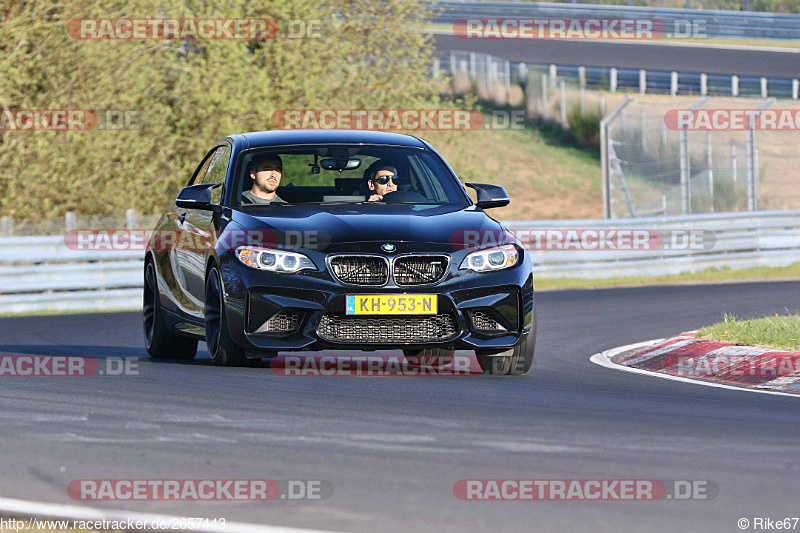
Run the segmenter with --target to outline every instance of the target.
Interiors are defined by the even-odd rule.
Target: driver
[[[282,175],[282,159],[277,155],[255,156],[251,163],[250,177],[253,181],[251,189],[242,193],[242,202],[254,204],[287,203],[276,194]]]
[[[382,201],[384,195],[397,190],[398,173],[393,164],[383,160],[378,160],[371,164],[364,173],[369,196],[368,201]]]

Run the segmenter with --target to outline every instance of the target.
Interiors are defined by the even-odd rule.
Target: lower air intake
[[[486,313],[481,311],[471,311],[470,314],[471,321],[474,329],[480,331],[491,332],[506,331],[506,328],[499,324],[499,323]]]
[[[299,328],[302,316],[301,313],[291,312],[280,312],[269,319],[260,326],[254,333],[283,334],[288,334],[294,332]]]
[[[429,316],[419,316],[380,318],[372,316],[368,317],[349,317],[345,315],[324,314],[316,331],[319,337],[326,340],[336,342],[373,344],[388,343],[406,343],[447,341],[455,337],[458,332],[453,318],[448,314],[441,314]]]

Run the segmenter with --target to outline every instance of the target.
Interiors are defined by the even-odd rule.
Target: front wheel
[[[143,325],[146,349],[152,359],[191,359],[196,355],[197,347],[197,340],[174,335],[164,318],[164,312],[161,307],[155,265],[149,258],[146,263],[144,277],[143,312]]]
[[[492,375],[521,375],[527,373],[533,364],[536,341],[537,329],[537,318],[534,310],[533,319],[530,330],[525,339],[512,349],[497,355],[493,355],[477,353],[478,358],[485,374]]]
[[[248,362],[245,357],[244,350],[233,341],[230,336],[226,316],[222,280],[218,269],[215,265],[210,270],[207,278],[204,307],[206,340],[209,356],[215,365],[224,366],[242,366]]]
[[[533,360],[533,348],[528,348],[529,338],[534,338],[531,344],[535,344],[535,339],[535,335],[529,334],[526,340],[516,346],[512,349],[495,356],[477,354],[485,374],[490,375],[521,375],[526,373],[531,367]]]

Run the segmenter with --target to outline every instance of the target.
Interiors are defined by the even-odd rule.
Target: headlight
[[[518,263],[519,259],[519,252],[514,245],[507,245],[474,252],[467,255],[461,264],[460,269],[467,269],[479,272],[483,272],[500,270],[512,267]]]
[[[240,262],[249,267],[261,270],[276,272],[292,273],[307,269],[318,270],[313,262],[303,254],[273,249],[243,246],[236,249],[235,254]]]

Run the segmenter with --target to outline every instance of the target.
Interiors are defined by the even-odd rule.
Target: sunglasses
[[[390,182],[388,181],[393,181],[393,183],[397,184],[397,177],[394,175],[385,175],[379,177],[373,178],[373,181],[379,183],[377,184],[386,185]]]

